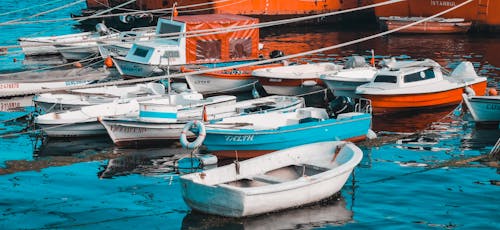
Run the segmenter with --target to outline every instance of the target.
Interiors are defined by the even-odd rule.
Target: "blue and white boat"
[[[462,94],[464,101],[468,108],[475,122],[484,123],[496,123],[500,122],[500,96],[469,96],[466,94]]]
[[[165,99],[154,100],[146,102],[139,102],[139,113],[132,116],[123,116],[102,118],[101,122],[106,129],[109,135],[115,144],[119,146],[135,146],[133,147],[156,145],[165,145],[170,140],[178,140],[184,127],[188,121],[195,120],[204,120],[208,121],[233,116],[242,116],[257,113],[268,113],[272,111],[293,111],[304,106],[303,98],[290,96],[272,96],[236,102],[236,98],[231,101],[227,100],[225,104],[220,102],[229,96],[222,95],[210,97],[203,101],[187,103],[180,103],[178,98],[175,103]],[[209,98],[215,103],[207,103]],[[190,132],[187,134],[191,137],[195,135]]]
[[[352,112],[340,114],[335,118],[330,118],[325,109],[319,108],[308,107],[298,109],[293,112],[280,112],[224,118],[217,122],[206,126],[206,136],[204,144],[208,150],[219,157],[240,158],[249,158],[268,153],[273,151],[310,143],[325,141],[340,140],[358,141],[365,139],[370,129],[371,121],[372,117],[370,113]]]

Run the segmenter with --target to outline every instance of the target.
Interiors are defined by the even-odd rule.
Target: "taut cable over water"
[[[181,37],[193,37],[210,35],[231,32],[251,29],[268,27],[277,25],[281,25],[299,22],[318,18],[336,15],[368,9],[380,6],[387,5],[407,0],[391,0],[389,1],[355,8],[332,12],[300,17],[295,18],[272,21],[249,25],[236,26],[224,28],[207,29],[201,30],[189,31],[185,33],[176,32],[174,33],[168,33],[156,35],[146,35],[141,37],[157,38],[174,39]],[[62,42],[52,43],[53,45],[76,44],[81,43],[81,41],[68,41],[66,42]],[[21,45],[10,45],[8,46],[0,46],[0,49],[19,48]],[[113,41],[117,41],[121,38],[108,38],[104,40],[108,42]],[[44,46],[35,44],[33,45],[27,45],[24,47],[33,47]],[[96,41],[94,42],[105,41],[101,39],[94,39],[86,41]],[[11,52],[6,52],[9,54],[16,53],[20,53],[23,51],[15,51]],[[119,42],[122,43],[134,43],[131,41],[129,42]],[[84,46],[87,47],[92,47],[95,45]],[[394,31],[401,30],[398,29]]]
[[[150,77],[142,79],[126,80],[118,82],[99,83],[85,86],[72,86],[50,89],[28,91],[21,93],[13,93],[5,96],[15,96],[41,93],[75,89],[79,89],[113,85],[128,84],[144,82],[155,81],[173,77],[182,77],[188,75],[207,73],[235,68],[264,64],[285,60],[327,51],[355,44],[390,34],[412,26],[432,19],[452,11],[472,2],[473,0],[467,0],[467,1],[431,16],[395,29],[379,33],[373,35],[343,43],[327,47],[290,55],[269,59],[231,66],[221,67],[184,73],[155,77]]]

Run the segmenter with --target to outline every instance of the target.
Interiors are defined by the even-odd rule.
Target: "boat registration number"
[[[19,83],[2,83],[4,84],[0,84],[0,89],[12,89],[19,88]]]

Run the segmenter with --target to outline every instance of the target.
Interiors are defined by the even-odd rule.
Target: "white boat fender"
[[[465,92],[469,97],[474,96],[476,95],[474,89],[471,89],[473,88],[467,86],[464,90]]]
[[[377,135],[372,129],[368,129],[368,131],[366,135],[367,138],[371,140],[374,139],[378,138],[377,137]]]
[[[193,121],[187,122],[183,129],[180,136],[180,142],[182,146],[189,149],[193,149],[197,148],[202,145],[206,135],[206,131],[205,127],[201,121],[195,121],[197,120]],[[191,129],[194,124],[197,127],[198,131],[197,137],[193,142],[189,142],[187,139],[187,132]]]
[[[216,156],[211,154],[205,154],[203,155],[199,155],[198,157],[203,164],[204,165],[212,165],[217,164],[218,160]]]
[[[316,81],[311,80],[307,80],[303,82],[302,81],[302,86],[306,86],[308,87],[317,85]]]

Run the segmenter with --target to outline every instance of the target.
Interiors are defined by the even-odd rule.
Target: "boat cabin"
[[[394,63],[389,64],[380,70],[377,74],[369,84],[374,85],[392,85],[396,87],[401,87],[417,85],[424,84],[428,84],[433,81],[438,81],[442,79],[443,75],[438,64],[431,60],[427,59],[423,61],[401,61]]]
[[[178,16],[173,19],[159,18],[156,31],[157,38],[149,41],[144,41],[135,43],[125,57],[128,61],[152,65],[176,65],[236,61],[250,60],[258,58],[259,28],[253,28],[235,31],[219,33],[224,27],[229,31],[231,27],[248,26],[258,24],[258,19],[239,15],[219,14],[208,14],[204,15],[194,15]]]

